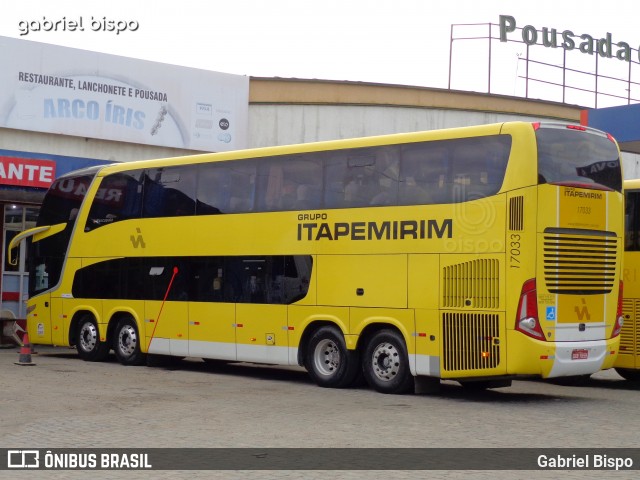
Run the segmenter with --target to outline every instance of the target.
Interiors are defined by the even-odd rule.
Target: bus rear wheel
[[[113,349],[119,362],[124,365],[141,365],[145,363],[147,357],[140,351],[140,338],[135,321],[131,317],[126,317],[119,320],[116,326]]]
[[[311,377],[318,386],[330,388],[344,388],[353,384],[360,370],[360,364],[357,352],[347,349],[344,337],[337,328],[330,326],[325,326],[318,329],[312,336],[309,342],[305,365]]]
[[[370,387],[381,393],[400,394],[409,392],[413,386],[413,377],[410,372],[407,350],[404,340],[400,334],[394,330],[385,329],[377,332],[370,338],[366,346],[363,361],[363,374]]]
[[[76,345],[76,349],[80,358],[86,361],[92,361],[97,362],[105,360],[109,353],[110,349],[108,342],[100,342],[98,326],[96,320],[90,315],[83,315],[78,322],[78,327]]]

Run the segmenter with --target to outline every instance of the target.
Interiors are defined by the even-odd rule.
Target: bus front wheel
[[[330,326],[325,326],[318,329],[312,336],[309,343],[305,365],[310,375],[318,386],[332,388],[342,388],[350,386],[355,381],[360,369],[360,365],[357,352],[347,349],[343,335],[337,328]]]
[[[370,387],[381,393],[397,394],[408,393],[414,384],[410,370],[407,351],[403,337],[395,330],[384,329],[377,332],[370,338],[366,346],[363,361],[363,372],[366,380]]]
[[[145,363],[146,359],[145,355],[140,351],[140,338],[135,321],[130,316],[119,320],[116,327],[113,349],[119,362],[124,365],[141,365]]]
[[[105,342],[101,342],[99,336],[99,329],[96,321],[91,315],[84,315],[80,320],[78,324],[78,328],[76,344],[76,348],[79,355],[83,360],[97,362],[105,360],[109,353],[110,349],[109,344]]]

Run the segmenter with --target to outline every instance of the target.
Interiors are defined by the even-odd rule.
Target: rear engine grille
[[[544,273],[547,290],[551,293],[584,295],[610,293],[614,286],[617,256],[617,246],[618,240],[613,233],[607,232],[603,235],[583,234],[578,231],[564,229],[560,232],[555,232],[548,228],[544,235]]]
[[[499,308],[499,263],[497,259],[480,259],[448,266],[443,268],[443,308],[460,308],[464,307],[483,308]]]
[[[624,321],[620,336],[620,342],[619,355],[640,355],[640,336],[639,332],[640,328],[638,327],[640,319],[640,303],[638,300],[628,299],[623,299],[623,311]]]
[[[465,313],[443,313],[443,367],[445,371],[488,369],[497,367],[500,362],[499,323],[499,316],[495,314]]]

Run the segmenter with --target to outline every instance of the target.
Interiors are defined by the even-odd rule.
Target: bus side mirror
[[[64,230],[66,224],[62,223],[54,226],[45,226],[35,227],[21,232],[13,237],[8,245],[7,258],[7,262],[11,265],[17,265],[18,261],[18,256],[13,257],[12,252],[19,247],[19,245],[22,240],[32,236],[40,234],[39,238],[34,238],[34,241],[36,241]]]
[[[10,265],[15,266],[18,264],[18,257],[17,246],[13,248],[12,249],[11,244],[8,248],[7,256],[7,260]],[[14,251],[16,251],[15,256],[13,254]]]

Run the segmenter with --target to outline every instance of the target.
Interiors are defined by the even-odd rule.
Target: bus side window
[[[640,196],[640,192],[636,191],[625,191],[625,251],[636,251],[640,250],[640,240],[639,236],[640,228],[640,216],[638,211]]]
[[[357,207],[368,206],[377,193],[379,193],[378,184],[378,180],[376,174],[376,157],[374,153],[363,151],[354,150],[348,158],[348,167],[345,179],[344,199],[346,207]]]
[[[510,148],[510,136],[506,135],[488,137],[478,137],[456,140],[457,147],[454,151],[452,164],[453,170],[455,201],[469,201],[487,197],[496,193],[500,190],[504,176]]]
[[[288,256],[284,258],[284,276],[282,286],[283,291],[282,298],[282,303],[289,304],[293,303],[305,297],[308,293],[312,271],[312,257],[307,255],[298,255],[296,256]]]
[[[245,297],[245,301],[249,303],[266,303],[266,262],[263,260],[245,260],[244,285],[243,292]]]
[[[229,167],[229,181],[228,190],[229,204],[228,208],[230,213],[240,213],[253,211],[254,206],[256,171],[256,163],[246,164],[242,162],[243,164],[233,167]]]
[[[126,219],[137,218],[141,217],[143,187],[142,178],[143,171],[133,171],[113,174],[103,178],[90,209],[85,228],[87,232],[103,225]]]
[[[463,202],[479,197],[476,189],[479,182],[477,177],[478,169],[474,162],[479,162],[482,154],[478,155],[477,146],[473,146],[464,141],[453,151],[452,171],[454,200],[456,202]]]
[[[345,180],[347,177],[346,157],[344,152],[338,151],[325,153],[324,167],[324,182],[323,203],[326,208],[344,208],[346,205],[346,193],[345,189],[346,185]]]
[[[386,149],[354,149],[341,152],[332,152],[325,157],[324,186],[324,208],[345,208],[395,204],[397,199],[398,169],[397,147],[391,147]]]
[[[259,166],[260,172],[259,178],[260,184],[258,187],[258,211],[274,211],[282,209],[282,201],[286,205],[293,203],[295,194],[295,187],[288,182],[285,183],[284,176],[284,169],[281,161],[277,159]]]
[[[380,149],[376,154],[375,174],[377,186],[369,203],[372,206],[384,206],[397,204],[399,177],[399,151],[398,147],[393,146]]]
[[[299,184],[296,190],[296,201],[294,207],[298,210],[308,210],[321,208],[321,195],[320,186],[309,184]]]
[[[313,155],[299,156],[287,156],[266,160],[259,167],[260,171],[257,198],[258,196],[257,207],[259,211],[279,211],[313,209],[321,208],[322,202],[321,194],[322,166]]]
[[[195,166],[184,166],[183,167],[163,168],[148,170],[145,179],[143,213],[143,218],[181,216],[195,214],[195,195],[196,183]]]
[[[189,298],[199,302],[219,302],[228,301],[225,296],[225,290],[229,288],[229,282],[226,272],[224,262],[224,257],[192,257],[189,266],[191,270],[191,281],[189,287]]]
[[[403,161],[401,169],[401,175],[402,181],[400,185],[399,203],[403,205],[418,204],[428,204],[451,203],[451,182],[449,178],[450,165],[448,151],[443,147],[425,143],[405,147],[403,154]]]

